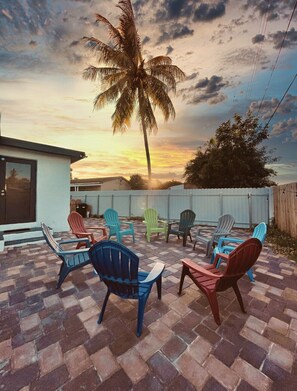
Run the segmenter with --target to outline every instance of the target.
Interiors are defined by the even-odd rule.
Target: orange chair
[[[95,244],[97,242],[102,240],[107,239],[107,233],[106,228],[97,226],[98,227],[90,227],[86,228],[84,225],[83,219],[81,215],[79,213],[75,212],[71,212],[68,217],[68,222],[72,232],[77,238],[87,238],[91,244]],[[90,230],[98,230],[102,231],[102,235],[97,239],[97,237],[95,240],[94,233],[92,232],[87,232]],[[86,247],[86,243],[82,242],[81,242],[77,244],[77,249],[81,247]]]
[[[217,253],[215,259],[214,264],[203,267],[198,265],[190,259],[184,259],[182,273],[180,281],[180,285],[178,294],[180,295],[182,291],[183,282],[186,275],[189,276],[199,289],[207,296],[213,315],[215,321],[219,326],[221,323],[219,314],[219,310],[216,292],[224,291],[227,289],[232,287],[238,299],[242,312],[245,312],[241,294],[238,287],[237,282],[255,263],[259,256],[262,248],[261,242],[256,238],[250,238],[241,244],[229,254]],[[221,259],[226,260],[227,265],[223,273],[216,268],[216,263]]]

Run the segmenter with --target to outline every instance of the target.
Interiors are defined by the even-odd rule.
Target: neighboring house
[[[131,188],[129,181],[121,176],[116,177],[107,177],[99,178],[81,179],[77,179],[71,180],[71,191],[95,191],[126,190],[130,190]]]
[[[195,185],[194,185],[187,183],[182,183],[182,184],[169,187],[170,190],[174,190],[189,189],[195,189],[199,188]]]
[[[0,249],[6,239],[6,235],[21,232],[32,232],[38,230],[42,221],[48,225],[55,231],[69,230],[67,219],[70,208],[69,204],[70,194],[69,184],[70,178],[70,164],[78,161],[86,157],[84,152],[67,149],[0,136]]]

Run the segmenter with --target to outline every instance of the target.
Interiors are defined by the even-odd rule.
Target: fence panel
[[[275,220],[276,224],[280,230],[286,232],[292,237],[297,238],[297,182],[273,187],[274,205],[274,210]]]
[[[149,207],[155,208],[159,212],[159,216],[164,219],[178,219],[181,212],[185,209],[192,209],[196,214],[196,223],[211,225],[216,225],[220,215],[229,213],[235,217],[235,226],[245,228],[252,227],[263,221],[267,223],[273,217],[272,198],[269,188],[254,189],[250,188],[242,189],[217,189],[167,190],[151,191],[147,190],[141,191],[103,191],[71,192],[71,198],[85,202],[91,207],[91,214],[102,215],[107,208],[112,208],[116,209],[121,217],[143,216],[144,210]]]

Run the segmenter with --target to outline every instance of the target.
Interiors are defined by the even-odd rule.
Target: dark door
[[[35,209],[36,199],[36,161],[2,156],[0,156],[0,224],[9,224],[35,221],[36,217]]]

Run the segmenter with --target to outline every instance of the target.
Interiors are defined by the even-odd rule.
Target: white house
[[[70,208],[70,165],[86,157],[84,152],[67,149],[36,143],[0,136],[0,252],[5,243],[9,242],[16,238],[16,234],[22,232],[24,237],[34,237],[34,232],[38,231],[42,221],[56,231],[69,230],[67,219]]]

